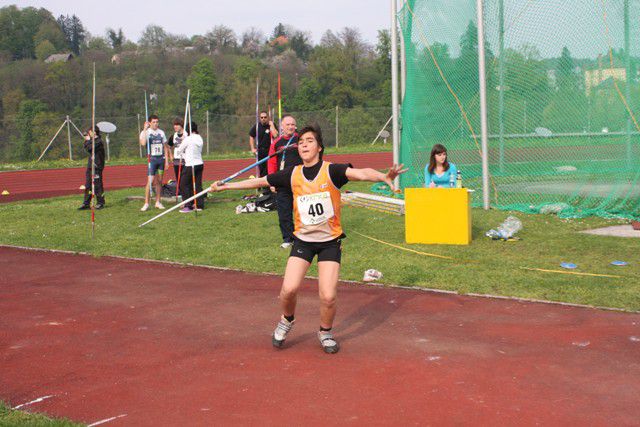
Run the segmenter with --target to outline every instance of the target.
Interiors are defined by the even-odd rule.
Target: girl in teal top
[[[454,163],[449,163],[446,149],[442,144],[437,144],[432,147],[429,162],[424,171],[425,179],[425,187],[430,188],[440,187],[449,188],[451,187],[451,182],[455,182],[457,173],[457,168]]]

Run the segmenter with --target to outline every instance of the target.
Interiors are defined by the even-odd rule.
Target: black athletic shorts
[[[326,242],[307,242],[294,238],[294,243],[291,250],[290,257],[296,257],[304,259],[310,263],[311,263],[316,255],[318,256],[318,262],[325,261],[333,261],[339,263],[341,262],[341,238]]]

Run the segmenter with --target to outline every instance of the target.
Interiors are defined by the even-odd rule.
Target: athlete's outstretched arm
[[[347,168],[346,173],[347,178],[351,181],[385,182],[390,187],[392,191],[395,191],[395,187],[393,183],[394,179],[399,175],[406,172],[409,169],[403,169],[404,164],[396,165],[395,164],[391,166],[386,174],[371,168],[355,169],[357,168]]]
[[[264,187],[268,187],[269,185],[266,177],[261,177],[259,178],[254,178],[236,182],[223,183],[222,181],[218,181],[211,184],[209,191],[212,192],[216,192],[228,190],[251,189],[259,188]]]

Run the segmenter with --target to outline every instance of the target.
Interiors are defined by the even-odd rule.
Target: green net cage
[[[627,0],[488,0],[483,2],[486,68],[490,204],[494,208],[532,212],[554,212],[564,217],[604,216],[638,219],[640,215],[640,92],[640,3]],[[399,13],[406,65],[406,89],[402,99],[400,158],[411,170],[401,178],[401,188],[424,186],[424,170],[433,144],[440,143],[447,147],[449,158],[462,172],[465,187],[476,189],[472,199],[475,206],[482,206],[481,136],[476,2],[471,0],[407,0]]]

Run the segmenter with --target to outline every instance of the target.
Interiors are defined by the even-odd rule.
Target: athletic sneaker
[[[189,213],[193,212],[193,209],[189,207],[185,207],[183,208],[178,212],[183,213]]]
[[[140,210],[143,211],[147,211],[149,208],[149,204],[147,203],[146,202]]]
[[[339,352],[339,346],[336,340],[335,340],[331,331],[318,331],[318,338],[320,342],[325,353],[332,354]]]
[[[157,202],[155,204],[155,208],[162,210],[166,209],[165,208],[162,204],[163,203]]]
[[[282,348],[288,333],[292,328],[294,324],[295,320],[290,322],[282,316],[272,336],[272,342],[273,346],[278,348]]]
[[[293,244],[293,242],[283,242],[280,246],[281,248],[286,249],[290,248]]]
[[[90,205],[88,204],[83,204],[77,209],[80,210],[86,210],[90,209]]]

